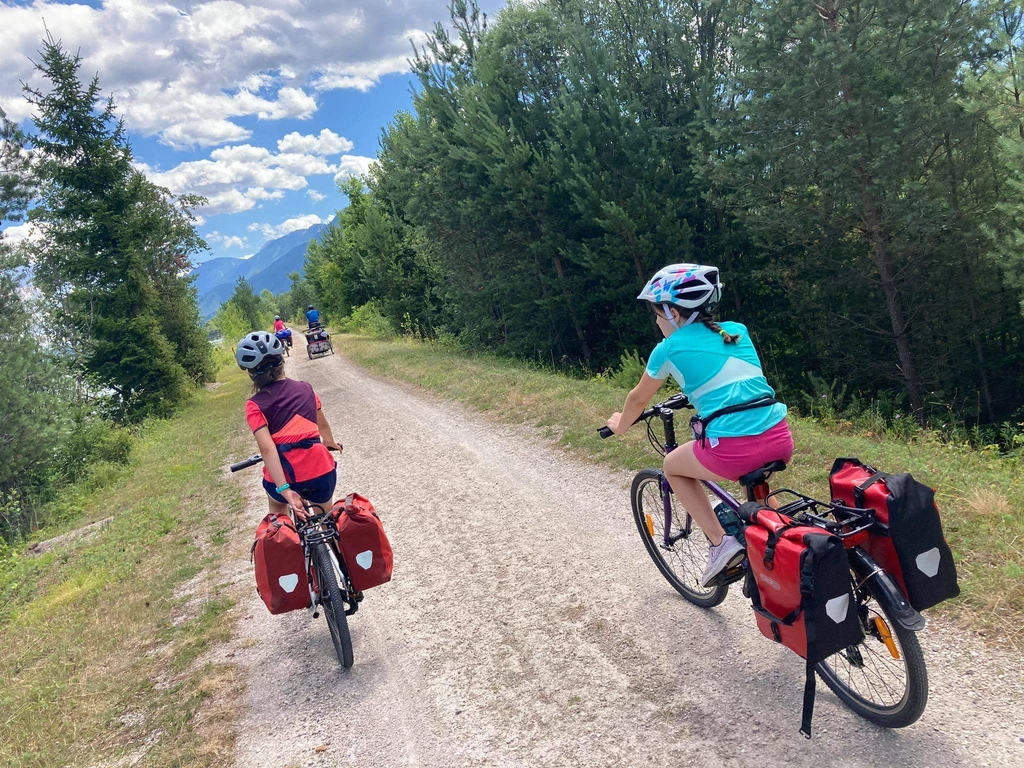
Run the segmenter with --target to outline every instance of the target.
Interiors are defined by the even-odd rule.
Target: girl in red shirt
[[[321,505],[329,505],[333,499],[336,482],[336,463],[327,449],[343,450],[334,438],[329,424],[322,411],[320,400],[309,383],[286,378],[284,370],[282,341],[265,331],[255,331],[243,337],[236,349],[236,359],[241,368],[249,373],[254,385],[255,394],[246,402],[246,419],[259,447],[264,463],[264,484],[272,513],[286,513],[288,505],[302,510],[302,499]]]

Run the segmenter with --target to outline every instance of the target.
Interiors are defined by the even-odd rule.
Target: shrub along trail
[[[820,682],[813,741],[798,736],[803,662],[761,637],[737,588],[720,608],[705,612],[681,600],[651,564],[633,527],[628,500],[629,473],[597,467],[567,456],[531,429],[495,424],[480,415],[406,386],[378,380],[338,355],[308,362],[298,344],[288,372],[315,385],[344,450],[338,493],[357,490],[372,499],[380,511],[395,550],[394,582],[371,591],[351,622],[356,666],[344,676],[335,661],[326,623],[303,612],[270,617],[252,589],[239,607],[243,619],[233,655],[249,677],[236,749],[238,765],[469,766],[975,766],[1024,766],[1024,679],[1018,658],[987,649],[948,625],[934,624],[923,636],[931,680],[930,705],[918,725],[896,732],[877,729],[846,710]],[[247,572],[250,534],[265,508],[257,470],[241,475],[252,507],[237,533],[237,570]]]

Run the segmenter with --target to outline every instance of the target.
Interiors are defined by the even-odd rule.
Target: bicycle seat
[[[744,487],[751,487],[766,482],[768,476],[776,472],[784,471],[787,466],[785,462],[780,460],[776,460],[768,463],[758,469],[739,477],[739,483]]]

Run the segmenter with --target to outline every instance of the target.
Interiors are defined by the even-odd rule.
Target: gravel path
[[[369,592],[359,613],[350,619],[356,663],[349,675],[339,673],[325,621],[303,612],[271,617],[251,589],[241,606],[241,632],[231,651],[249,676],[237,752],[238,766],[652,766],[1024,766],[1024,678],[1020,659],[985,648],[947,626],[931,628],[922,635],[931,678],[931,699],[922,720],[909,729],[885,732],[852,715],[819,681],[813,741],[798,736],[803,664],[796,656],[762,638],[738,589],[718,608],[706,612],[681,600],[651,564],[633,527],[628,500],[629,475],[571,460],[528,430],[492,424],[483,417],[410,388],[378,380],[337,355],[308,362],[297,347],[288,372],[313,384],[344,448],[338,494],[355,489],[372,499],[381,513],[396,553],[394,581]],[[247,572],[249,536],[265,506],[256,470],[241,476],[252,504],[238,530],[236,572]]]

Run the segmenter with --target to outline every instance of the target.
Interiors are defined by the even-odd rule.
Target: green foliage
[[[190,394],[192,382],[201,381],[211,374],[209,351],[199,331],[194,293],[183,277],[191,255],[206,246],[195,233],[190,209],[201,202],[198,198],[176,198],[149,182],[132,164],[131,151],[110,99],[103,106],[97,77],[85,85],[79,78],[80,61],[48,36],[36,68],[49,84],[49,91],[25,85],[25,94],[36,111],[32,140],[39,186],[36,205],[29,213],[43,235],[33,246],[34,283],[45,296],[45,317],[53,342],[67,351],[80,379],[87,380],[94,392],[103,392],[111,414],[122,421],[135,421],[153,415],[166,416]]]
[[[209,325],[221,331],[223,335],[225,348],[233,351],[235,346],[243,336],[254,328],[235,303],[229,301],[224,303],[211,320]]]
[[[55,453],[54,465],[62,482],[69,483],[82,479],[96,463],[117,464],[124,464],[128,461],[134,441],[130,431],[100,418],[95,413],[81,412],[71,420],[69,430],[63,437]]]
[[[118,424],[169,414],[214,373],[211,350],[200,324],[194,288],[185,277],[191,255],[207,247],[195,232],[192,210],[203,202],[191,196],[176,197],[146,180],[133,166],[130,150],[111,103],[102,104],[96,78],[84,85],[78,78],[79,62],[48,37],[36,68],[48,83],[48,90],[25,86],[27,97],[36,106],[35,132],[27,137],[0,112],[0,221],[19,221],[27,212],[39,235],[12,250],[0,235],[0,345],[4,349],[0,381],[0,540],[15,541],[72,505],[49,505],[72,482],[83,481],[91,488],[100,487],[122,472],[133,442],[130,433]],[[29,261],[37,294],[29,301],[19,290]]]
[[[278,313],[287,322],[295,324],[304,324],[305,320],[304,315],[307,307],[317,301],[313,286],[300,272],[294,272],[289,275],[290,283],[290,288],[288,292],[276,296]]]
[[[699,261],[721,266],[727,286],[721,317],[746,323],[775,389],[794,396],[807,387],[806,371],[843,383],[863,403],[899,391],[919,423],[942,423],[952,412],[975,424],[1010,420],[1024,400],[1024,316],[1016,309],[1024,283],[1024,111],[1017,71],[1023,14],[1013,1],[987,5],[931,0],[909,6],[892,0],[855,5],[725,1],[622,3],[609,0],[569,0],[557,3],[511,4],[486,21],[473,2],[453,3],[451,25],[438,25],[412,63],[418,82],[411,113],[400,113],[385,132],[369,177],[343,186],[350,202],[321,243],[309,248],[306,275],[322,303],[341,317],[372,299],[394,326],[425,335],[455,334],[459,345],[586,371],[620,367],[623,348],[645,353],[659,340],[635,296],[650,274],[668,262]]]
[[[0,107],[0,223],[20,221],[29,203],[36,183],[31,171],[31,166],[28,154],[25,150],[27,138],[17,125],[8,119],[4,111]]]
[[[352,333],[357,333],[380,338],[394,338],[397,334],[396,329],[380,310],[379,306],[376,301],[371,301],[354,309],[349,316],[342,321],[339,326],[343,332]]]

